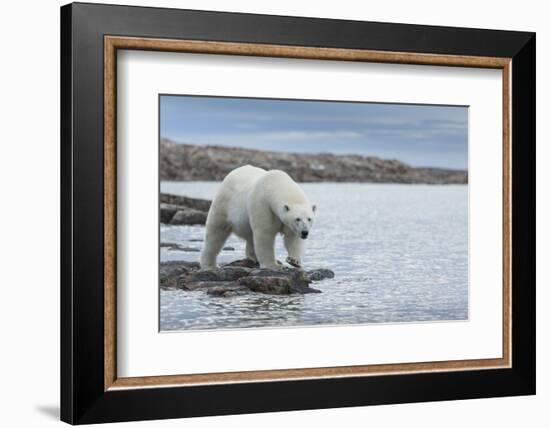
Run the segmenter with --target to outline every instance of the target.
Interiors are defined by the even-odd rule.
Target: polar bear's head
[[[289,203],[283,205],[282,212],[281,221],[298,236],[303,239],[307,239],[308,236],[313,224],[316,207],[315,205],[305,204],[293,204]]]

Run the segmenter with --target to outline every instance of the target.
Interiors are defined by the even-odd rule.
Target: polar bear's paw
[[[275,271],[279,271],[283,270],[283,265],[278,262],[273,262],[275,263],[263,264],[260,263],[260,269],[266,269]]]
[[[297,268],[301,268],[301,262],[289,256],[286,258],[286,262],[292,266]]]
[[[207,271],[214,270],[218,268],[218,265],[216,264],[212,264],[210,265],[201,265],[199,269],[201,271]]]

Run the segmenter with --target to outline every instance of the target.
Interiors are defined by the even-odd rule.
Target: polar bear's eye
[[[310,218],[308,218],[308,222],[311,222],[312,219]]]
[[[301,219],[300,218],[296,218],[296,222],[299,222]]]

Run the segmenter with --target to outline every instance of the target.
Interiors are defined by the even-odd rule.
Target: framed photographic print
[[[62,167],[61,400],[62,420],[75,424],[535,394],[535,37],[533,33],[75,3],[61,8],[61,145]]]

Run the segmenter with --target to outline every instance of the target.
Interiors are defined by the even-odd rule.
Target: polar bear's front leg
[[[253,238],[256,255],[261,268],[264,268],[276,270],[280,270],[281,266],[276,262],[274,248],[276,232],[266,230],[255,231]]]
[[[287,262],[293,266],[298,268],[302,266],[302,261],[304,250],[304,241],[300,238],[293,232],[287,229],[284,233],[284,244],[286,249],[288,253]]]

